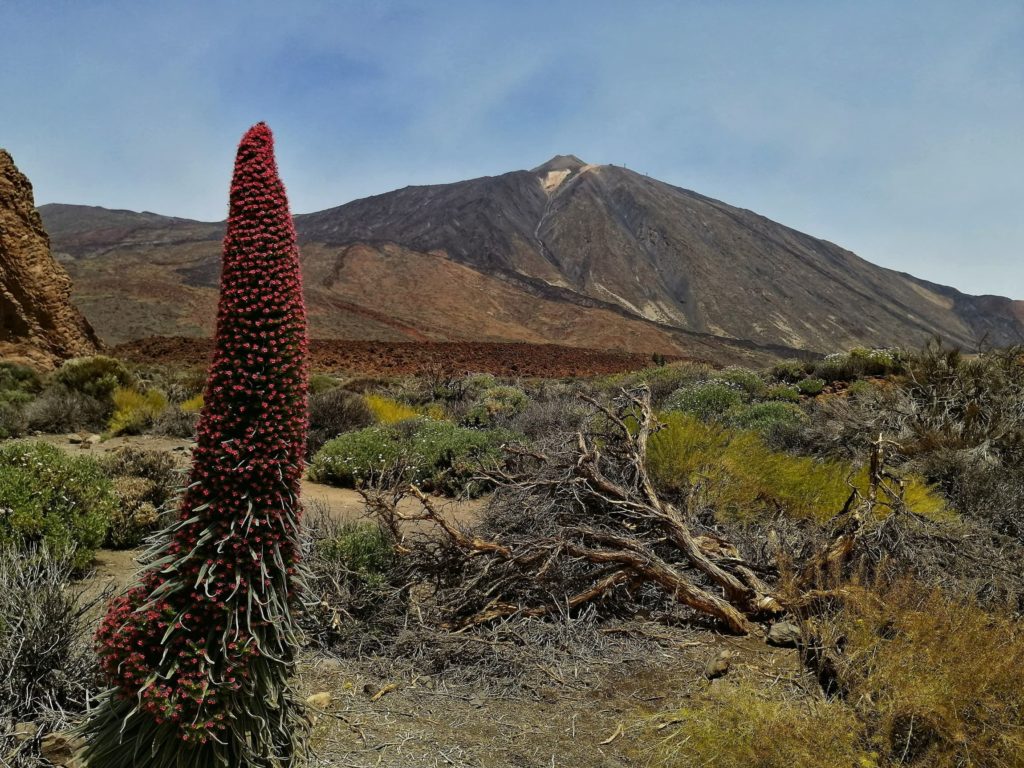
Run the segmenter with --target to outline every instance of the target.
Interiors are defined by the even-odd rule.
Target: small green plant
[[[204,404],[204,396],[200,393],[182,402],[179,407],[182,412],[188,414],[197,414],[201,411]]]
[[[168,407],[167,397],[158,390],[152,389],[142,392],[132,388],[119,387],[114,390],[112,397],[114,411],[108,424],[108,429],[112,435],[131,434],[139,434],[152,424]]]
[[[750,396],[739,387],[724,381],[704,381],[681,388],[668,397],[664,405],[665,410],[691,414],[702,420],[720,419],[730,410],[748,401]]]
[[[54,382],[72,391],[87,395],[101,401],[109,401],[117,388],[129,388],[135,386],[135,378],[121,362],[109,357],[98,355],[89,357],[77,358],[66,361],[54,374]]]
[[[342,525],[329,536],[316,542],[317,553],[320,557],[334,562],[344,567],[347,571],[368,582],[378,582],[394,562],[395,554],[388,537],[378,525],[362,522],[349,522]]]
[[[91,560],[95,549],[103,542],[116,507],[116,499],[109,479],[98,462],[88,457],[70,456],[58,447],[39,442],[15,442],[0,446],[0,545],[12,545],[24,548],[44,543],[53,553],[72,552],[75,568],[84,568]]]
[[[485,391],[481,397],[471,405],[462,422],[470,426],[485,427],[493,426],[500,423],[506,423],[524,411],[529,402],[529,398],[523,390],[514,386],[495,386]]]
[[[449,422],[420,419],[392,425],[382,424],[344,434],[326,444],[312,459],[308,473],[313,480],[343,487],[357,487],[383,476],[397,476],[433,491],[454,495],[460,493],[477,494],[485,490],[484,485],[473,479],[479,462],[487,463],[499,459],[501,445],[513,436],[505,431],[475,429],[457,426]]]
[[[777,433],[794,431],[808,419],[797,404],[777,401],[768,401],[739,405],[727,412],[725,421],[730,425],[739,429],[753,431],[768,439]]]
[[[795,386],[787,385],[776,385],[768,388],[764,396],[766,400],[788,402],[796,403],[800,401],[800,392]]]
[[[22,405],[28,402],[43,389],[42,378],[32,368],[12,362],[0,361],[0,404]]]
[[[802,380],[797,383],[797,387],[800,393],[807,396],[815,396],[821,393],[824,389],[826,383],[824,379],[811,377]]]
[[[310,375],[309,388],[310,395],[317,395],[339,387],[341,383],[337,378],[323,374],[314,374]]]

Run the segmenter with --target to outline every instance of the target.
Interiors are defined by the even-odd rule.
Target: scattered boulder
[[[724,650],[716,656],[712,658],[707,664],[704,670],[704,677],[710,681],[724,676],[730,671],[732,653],[728,650]]]
[[[307,697],[306,701],[306,705],[310,707],[323,710],[329,707],[334,699],[330,692],[318,692]]]
[[[14,724],[10,735],[16,744],[21,744],[32,740],[36,738],[39,732],[39,726],[36,722],[26,721]]]
[[[84,768],[84,763],[76,756],[84,746],[83,740],[79,737],[68,732],[56,732],[47,734],[43,737],[40,743],[40,752],[43,758],[59,768]]]
[[[799,645],[802,635],[799,627],[791,622],[784,621],[775,623],[770,627],[767,638],[767,642],[771,645],[778,647],[789,648],[795,648]]]

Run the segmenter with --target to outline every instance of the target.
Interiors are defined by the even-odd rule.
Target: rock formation
[[[63,358],[91,354],[97,351],[99,343],[90,325],[70,302],[71,281],[67,273],[51,255],[49,239],[35,205],[31,183],[18,169],[7,151],[0,149],[0,358],[12,358],[44,367],[52,367]]]

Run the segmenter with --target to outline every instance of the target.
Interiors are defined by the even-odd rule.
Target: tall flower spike
[[[307,725],[289,685],[298,648],[298,632],[292,615],[297,589],[299,491],[306,426],[307,372],[306,322],[294,225],[275,163],[271,130],[262,122],[247,131],[238,149],[230,195],[230,212],[224,246],[215,351],[207,382],[191,472],[177,521],[158,536],[138,585],[113,601],[97,635],[100,663],[109,685],[85,727],[87,764],[93,768],[185,768],[242,767],[281,768],[292,765],[304,748]]]

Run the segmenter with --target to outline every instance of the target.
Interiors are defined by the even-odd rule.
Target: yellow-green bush
[[[853,711],[841,703],[826,701],[790,701],[775,698],[748,685],[740,686],[718,683],[692,704],[671,714],[678,726],[656,744],[651,764],[659,768],[690,768],[698,765],[707,768],[873,768],[877,763],[861,742],[859,724]]]
[[[114,406],[114,412],[108,424],[109,432],[114,435],[127,434],[136,434],[142,431],[166,410],[168,404],[166,396],[158,390],[152,389],[142,392],[132,388],[119,387],[114,390],[112,398]]]
[[[881,592],[853,589],[837,617],[821,620],[815,629],[828,642],[841,644],[835,671],[846,701],[855,707],[869,734],[872,747],[882,756],[882,765],[910,764],[938,768],[1024,766],[1024,627],[1018,620],[986,611],[969,602],[955,601],[938,590],[930,590],[908,581]]]
[[[752,521],[763,515],[781,512],[792,517],[825,521],[841,510],[850,493],[850,481],[866,493],[868,482],[867,470],[844,462],[796,456],[772,450],[755,434],[706,423],[685,413],[669,412],[662,417],[664,428],[652,435],[648,448],[648,467],[654,481],[660,488],[680,493],[698,482],[702,483],[707,501],[722,520]],[[906,501],[913,511],[932,517],[944,517],[950,515],[942,498],[918,478],[909,477],[906,483]]]
[[[190,414],[198,413],[201,411],[204,404],[204,397],[201,393],[182,402],[179,407],[182,412]]]
[[[420,415],[416,408],[405,403],[378,394],[367,394],[364,399],[376,421],[383,424],[391,424],[416,418]]]
[[[983,610],[974,603],[954,600],[939,590],[908,581],[881,591],[848,585],[839,611],[811,619],[808,629],[819,648],[827,649],[828,666],[838,685],[838,695],[826,700],[790,699],[751,683],[718,682],[681,710],[661,714],[658,719],[670,718],[674,728],[652,746],[652,764],[661,768],[738,768],[752,765],[761,768],[895,768],[908,765],[932,768],[1017,768],[1024,765],[1024,627],[1019,620]]]

